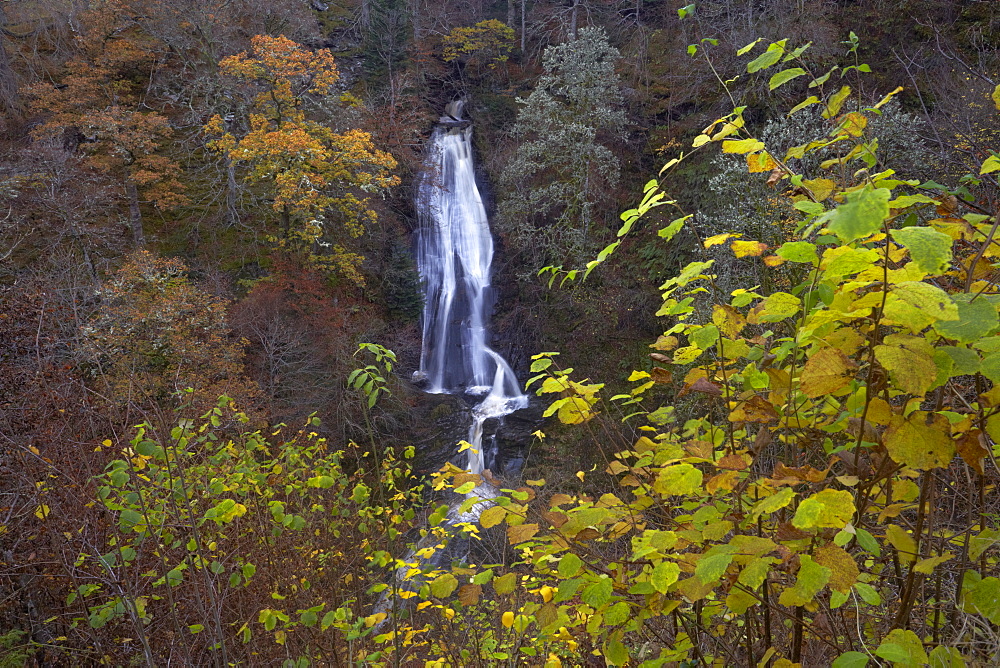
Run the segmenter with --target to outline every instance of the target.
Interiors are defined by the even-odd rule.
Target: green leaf
[[[830,230],[846,243],[869,236],[881,228],[884,220],[889,214],[888,202],[892,193],[888,189],[866,187],[862,189],[845,194],[846,203],[836,208],[828,225]]]
[[[618,666],[622,666],[627,664],[629,659],[629,652],[618,638],[612,637],[607,642],[604,647],[603,653],[609,665]]]
[[[856,538],[859,545],[867,551],[877,557],[881,557],[881,548],[877,540],[866,530],[858,528],[856,530]]]
[[[948,355],[953,360],[953,375],[971,375],[979,372],[980,364],[980,359],[978,354],[973,350],[966,348],[951,346],[942,346],[937,349]]]
[[[950,265],[952,258],[952,240],[950,236],[929,227],[906,227],[892,231],[893,239],[908,249],[911,257],[924,272],[931,274],[938,274],[946,270]]]
[[[929,661],[930,668],[966,668],[967,664],[959,650],[953,647],[947,647],[939,645],[930,652]]]
[[[559,562],[558,569],[559,576],[564,579],[571,578],[578,574],[582,566],[582,560],[574,553],[570,552],[562,556]]]
[[[772,76],[769,82],[769,89],[772,91],[784,84],[798,77],[807,74],[804,69],[796,67],[779,72]]]
[[[801,606],[811,602],[819,591],[829,582],[832,572],[831,570],[815,562],[811,556],[802,554],[800,558],[800,567],[795,585],[790,588],[784,590],[779,598],[779,604],[787,606]]]
[[[928,663],[928,657],[923,647],[922,641],[912,630],[894,629],[888,634],[875,652],[877,656],[886,659],[906,668],[920,668]]]
[[[856,510],[852,494],[848,491],[827,489],[819,492],[803,500],[800,504],[792,521],[793,526],[800,529],[833,528],[843,528],[852,520]]]
[[[854,588],[864,601],[869,604],[875,606],[881,605],[882,600],[881,597],[877,591],[867,583],[858,582],[854,586]]]
[[[831,663],[831,668],[863,668],[868,665],[869,655],[855,651],[849,651],[841,655]]]
[[[508,573],[493,580],[493,587],[495,592],[500,595],[505,595],[510,593],[514,590],[517,581],[517,577],[515,573]]]
[[[687,496],[693,494],[701,488],[703,477],[702,471],[687,463],[683,463],[663,467],[660,471],[656,480],[653,485],[654,491],[662,495]]]
[[[702,582],[706,584],[710,582],[721,580],[732,561],[734,555],[730,553],[704,555],[696,564],[695,574]]]
[[[981,364],[981,371],[984,376],[995,384],[1000,382],[1000,353],[992,353],[984,357]]]
[[[665,560],[657,564],[654,568],[650,577],[650,582],[657,591],[661,593],[667,593],[670,587],[677,581],[680,571],[678,564],[672,561]]]
[[[750,517],[752,521],[756,521],[759,516],[765,513],[769,514],[774,512],[789,505],[796,494],[791,487],[785,487],[780,491],[756,502],[750,512]]]
[[[445,598],[451,595],[458,586],[458,580],[452,573],[446,573],[433,580],[430,584],[430,591],[432,595],[438,598]]]
[[[758,317],[759,322],[777,322],[784,319],[798,314],[801,304],[801,300],[797,297],[788,293],[782,292],[776,292],[769,295],[764,301],[760,309]]]
[[[967,602],[979,613],[995,624],[1000,624],[1000,581],[995,577],[987,577],[972,586],[967,593]]]
[[[972,343],[985,336],[996,328],[998,324],[997,310],[988,300],[981,298],[973,300],[973,295],[965,294],[952,295],[953,300],[957,303],[958,313],[958,320],[936,322],[933,326],[934,330],[943,337],[956,340],[962,343]]]
[[[844,102],[851,93],[851,88],[848,86],[843,86],[838,92],[831,96],[822,114],[822,118],[830,119],[836,116],[839,112]]]
[[[1000,171],[1000,157],[991,154],[982,164],[980,171],[980,175],[991,173],[996,171]]]
[[[795,242],[786,242],[776,250],[776,254],[787,261],[801,263],[809,263],[818,266],[819,262],[815,244],[803,241],[797,241]]]
[[[585,587],[581,594],[581,600],[592,607],[597,608],[606,604],[611,600],[613,593],[613,582],[607,575],[602,575],[598,580]]]
[[[765,52],[747,64],[747,73],[754,73],[760,70],[765,69],[775,64],[781,59],[785,52],[785,45],[787,40],[781,40],[780,42],[772,43]]]

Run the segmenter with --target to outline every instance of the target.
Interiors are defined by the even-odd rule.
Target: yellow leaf
[[[1000,84],[998,84],[992,93],[991,98],[994,103],[997,110],[1000,111]]]
[[[829,179],[820,178],[803,181],[803,185],[807,187],[817,201],[822,201],[828,198],[833,192],[836,187],[835,182]]]
[[[915,411],[906,417],[893,415],[884,436],[884,442],[889,454],[894,461],[914,469],[922,470],[947,467],[956,453],[956,445],[950,436],[950,425],[947,419],[943,416],[921,411]]]
[[[731,233],[724,233],[720,234],[717,234],[706,239],[703,244],[706,249],[716,245],[719,245],[734,237],[739,236]]]
[[[46,519],[50,512],[50,508],[45,504],[40,504],[36,509],[34,513],[36,517],[43,520]]]
[[[502,506],[492,506],[481,513],[479,520],[480,525],[484,528],[489,528],[501,523],[506,516],[507,512]]]
[[[886,537],[893,546],[898,551],[900,560],[904,563],[911,563],[916,560],[917,552],[917,545],[912,535],[902,528],[895,525],[887,525],[886,530]]]
[[[955,556],[951,553],[944,553],[943,555],[923,559],[916,563],[913,568],[916,572],[929,575],[937,566],[953,558]]]
[[[732,242],[731,247],[735,256],[738,258],[749,256],[758,257],[768,248],[767,244],[755,241],[745,241],[737,240]]]
[[[777,166],[777,162],[765,150],[757,153],[749,154],[746,157],[749,173],[755,173],[772,172]]]
[[[848,385],[854,376],[857,365],[840,350],[833,348],[824,348],[810,357],[804,366],[800,381],[800,388],[805,395],[811,398],[817,398],[837,391]]]
[[[724,153],[745,154],[763,149],[765,145],[759,140],[752,138],[738,140],[725,140],[722,144],[722,150]]]
[[[511,611],[507,611],[503,613],[501,620],[504,628],[509,628],[513,625],[514,619],[514,613]]]

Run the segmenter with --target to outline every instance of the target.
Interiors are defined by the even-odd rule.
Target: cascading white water
[[[488,346],[486,324],[491,306],[490,272],[493,253],[493,242],[480,192],[476,184],[471,143],[471,125],[461,122],[462,102],[452,102],[431,137],[423,175],[418,185],[418,212],[420,223],[417,264],[425,285],[425,303],[423,315],[423,337],[419,377],[425,380],[428,393],[462,392],[485,397],[473,408],[473,424],[470,429],[467,470],[477,474],[484,472],[484,457],[482,440],[483,422],[490,417],[502,417],[527,405],[527,398],[520,390],[517,378],[504,358]]]
[[[487,345],[487,323],[491,302],[490,277],[493,243],[484,206],[475,179],[471,142],[471,125],[461,120],[462,102],[452,102],[430,140],[423,172],[417,187],[417,209],[420,222],[417,263],[425,285],[425,305],[423,315],[423,337],[420,370],[414,374],[415,380],[423,380],[429,393],[463,393],[483,398],[474,406],[468,438],[466,470],[477,475],[486,471],[483,442],[484,422],[490,418],[501,418],[528,405],[528,397],[520,392],[518,380],[506,360]],[[396,584],[399,590],[417,591],[422,581],[419,572],[445,564],[450,552],[441,550],[441,538],[431,531],[419,541],[396,569]],[[500,492],[485,480],[451,506],[445,524],[451,534],[460,524],[475,522]],[[374,611],[388,613],[397,598],[385,593]]]

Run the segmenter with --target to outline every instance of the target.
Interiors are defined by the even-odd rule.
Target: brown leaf
[[[779,524],[776,531],[775,538],[780,541],[797,540],[810,537],[813,535],[795,527],[789,522],[784,522]]]
[[[983,433],[978,430],[973,430],[962,435],[958,440],[956,444],[958,453],[967,464],[980,475],[984,474],[983,460],[988,454]]]
[[[508,526],[507,531],[509,544],[514,545],[525,542],[534,536],[538,532],[539,528],[538,524],[525,524],[514,526]]]
[[[753,444],[752,450],[755,454],[761,452],[772,440],[772,436],[770,430],[766,427],[761,427],[758,431]]]
[[[691,456],[711,461],[713,457],[714,444],[710,442],[702,440],[693,440],[684,444],[684,450]]]
[[[816,562],[832,571],[829,583],[830,588],[846,594],[857,581],[860,572],[852,556],[841,548],[833,544],[829,544],[816,551],[814,558]]]
[[[568,520],[567,516],[562,513],[546,511],[542,511],[540,515],[554,527],[558,528],[565,524]]]
[[[729,418],[730,422],[746,422],[767,423],[777,421],[779,417],[773,405],[758,395],[754,395],[747,400],[741,403],[730,413]]]
[[[783,176],[787,173],[784,169],[777,165],[771,172],[765,184],[769,187],[774,187],[775,184],[782,179]]]
[[[734,453],[730,453],[718,460],[716,463],[717,468],[739,471],[746,470],[749,466],[749,462],[745,455]]]
[[[706,378],[703,377],[698,379],[688,388],[692,391],[699,392],[713,396],[721,396],[722,392],[721,387],[713,383]]]
[[[668,356],[658,353],[651,353],[649,356],[652,360],[663,363],[672,363],[672,358]]]
[[[464,606],[475,605],[479,600],[483,588],[479,585],[471,584],[466,584],[459,588],[458,595],[459,602]]]
[[[668,384],[673,383],[673,378],[671,372],[667,369],[660,367],[654,367],[651,371],[651,377],[653,381],[657,383]]]
[[[580,541],[587,540],[591,540],[600,536],[600,532],[592,528],[588,527],[582,530],[576,534],[575,538]]]

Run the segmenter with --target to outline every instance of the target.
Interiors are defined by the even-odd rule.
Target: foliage
[[[170,405],[179,399],[199,412],[215,404],[218,396],[228,393],[248,405],[256,398],[258,390],[244,375],[242,342],[235,341],[226,322],[227,301],[206,293],[191,282],[186,266],[180,260],[160,258],[147,251],[137,251],[107,283],[102,292],[104,307],[84,329],[87,345],[83,360],[90,365],[100,394],[111,402],[126,405]],[[177,394],[193,386],[198,390]]]
[[[474,64],[478,70],[484,65],[491,71],[506,62],[513,46],[514,30],[503,22],[495,19],[488,19],[477,23],[473,26],[455,28],[442,38],[443,58],[447,63],[459,60]]]
[[[391,156],[375,148],[368,133],[354,128],[338,133],[326,124],[306,117],[307,100],[328,101],[340,76],[331,53],[325,49],[312,52],[286,38],[258,35],[251,40],[252,50],[220,61],[220,69],[250,92],[252,99],[246,116],[235,127],[218,114],[204,127],[208,135],[218,137],[209,142],[209,147],[236,162],[248,163],[252,169],[246,178],[252,183],[266,183],[281,221],[281,235],[275,239],[279,248],[303,251],[315,266],[337,273],[360,286],[364,281],[358,270],[363,257],[346,249],[346,238],[356,238],[378,219],[368,197],[398,183],[398,178],[388,172],[397,165]],[[340,95],[339,104],[351,104],[350,96]],[[340,224],[342,232],[331,228],[330,219]]]
[[[113,176],[124,186],[136,243],[141,245],[145,243],[139,211],[139,194],[161,209],[169,210],[186,203],[177,162],[163,154],[163,146],[174,134],[169,122],[163,114],[145,110],[141,81],[155,66],[156,41],[131,29],[117,0],[105,0],[94,4],[84,17],[88,30],[78,38],[81,54],[66,64],[59,83],[36,83],[25,90],[31,112],[44,115],[44,121],[33,128],[35,138],[61,139],[64,147],[83,151],[91,165]]]
[[[505,167],[500,179],[504,191],[499,203],[499,226],[529,258],[529,269],[535,270],[547,262],[575,264],[590,250],[590,236],[600,222],[601,206],[618,180],[621,165],[608,146],[622,130],[625,117],[621,107],[621,82],[614,69],[620,52],[609,44],[606,34],[600,28],[584,28],[577,39],[547,48],[543,57],[544,72],[535,89],[526,99],[517,99],[521,105],[514,128],[519,144],[512,159]]]
[[[278,427],[267,434],[244,428],[249,419],[225,396],[197,421],[183,419],[165,435],[145,422],[98,477],[97,495],[112,521],[105,547],[80,553],[77,562],[79,585],[69,595],[67,604],[82,604],[86,612],[76,623],[128,633],[142,644],[147,666],[165,662],[167,651],[190,664],[213,665],[289,657],[295,662],[339,662],[352,655],[351,644],[368,632],[357,612],[367,559],[377,559],[412,517],[408,466],[387,449],[376,461],[353,445],[335,452],[315,431],[320,421],[314,418],[295,434]],[[169,648],[149,642],[164,632],[174,637]]]
[[[660,314],[673,322],[654,345],[654,360],[669,365],[631,373],[632,391],[601,401],[601,384],[575,380],[546,353],[532,363],[539,395],[556,395],[547,412],[567,424],[590,424],[616,404],[641,423],[639,439],[620,442],[608,424],[601,432],[613,486],[591,493],[542,492],[543,480],[501,494],[479,519],[483,528],[506,525],[506,539],[519,556],[509,571],[499,566],[455,570],[456,585],[473,588],[445,603],[455,586],[420,592],[447,620],[459,614],[483,628],[484,644],[457,659],[454,648],[431,640],[427,650],[441,665],[496,661],[581,665],[593,653],[612,665],[872,665],[880,659],[895,665],[977,665],[995,661],[998,586],[995,522],[973,501],[991,478],[1000,421],[996,339],[1000,329],[992,240],[998,224],[973,196],[959,200],[941,184],[905,179],[878,165],[868,125],[893,96],[866,107],[843,84],[827,92],[819,81],[815,98],[827,122],[822,134],[779,154],[747,131],[741,108],[713,123],[693,142],[743,156],[749,172],[791,184],[783,193],[798,214],[791,238],[774,245],[725,232],[703,240],[705,249],[725,244],[737,258],[758,258],[789,282],[784,290],[718,292],[711,259],[694,261],[662,286]],[[676,383],[683,394],[702,396],[708,414],[683,421],[661,399],[661,387]],[[811,174],[792,171],[789,161],[836,144],[839,149]],[[770,46],[748,66],[762,70],[798,58],[782,44]],[[699,319],[695,301],[712,298],[709,319]],[[646,211],[658,183],[647,184]],[[960,504],[947,518],[941,514],[944,504]],[[622,217],[635,223],[638,209]]]

